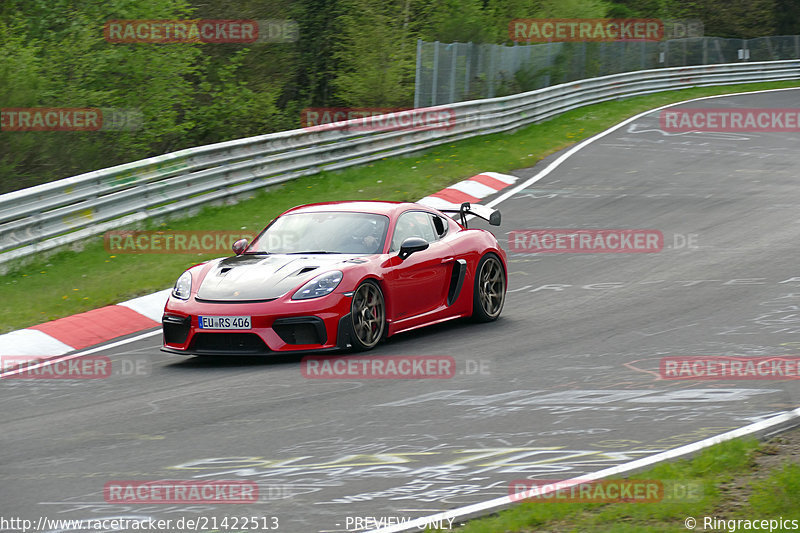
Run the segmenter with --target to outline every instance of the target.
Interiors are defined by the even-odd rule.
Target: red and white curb
[[[167,289],[114,305],[101,308],[0,335],[0,356],[29,356],[39,358],[57,356],[99,344],[115,338],[155,327],[160,325],[164,307],[171,289]]]
[[[160,326],[164,307],[171,289],[161,291],[114,305],[101,308],[0,335],[0,356],[28,356],[39,358],[58,356],[105,342],[115,338]],[[518,177],[490,172],[486,172],[462,181],[422,199],[419,203],[435,208],[458,205],[464,202],[478,203],[481,198],[494,194],[516,182]]]
[[[481,199],[494,194],[516,183],[519,178],[515,176],[491,172],[484,172],[455,184],[422,199],[418,203],[434,208],[447,207],[454,205],[459,205],[465,202],[479,203]]]

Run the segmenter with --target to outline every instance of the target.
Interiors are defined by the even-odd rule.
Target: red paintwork
[[[345,275],[336,290],[327,296],[308,300],[292,300],[293,290],[273,301],[253,303],[208,303],[195,301],[196,291],[213,265],[205,262],[191,268],[193,279],[191,295],[187,301],[170,296],[165,307],[165,314],[191,317],[190,333],[185,343],[164,345],[172,351],[185,351],[198,328],[197,315],[252,316],[252,332],[258,334],[272,352],[285,352],[333,349],[337,346],[338,319],[350,312],[351,300],[345,293],[351,293],[364,279],[371,278],[379,283],[386,302],[387,336],[456,318],[471,316],[473,307],[474,278],[479,259],[491,251],[499,257],[507,274],[506,255],[491,232],[481,229],[464,229],[459,223],[435,209],[415,203],[358,201],[354,202],[331,202],[295,207],[283,213],[319,211],[343,211],[382,214],[391,218],[382,254],[360,256],[367,262],[339,268]],[[396,220],[405,211],[425,211],[441,216],[449,225],[447,234],[424,251],[414,253],[402,262],[396,253],[389,253]],[[276,318],[316,316],[324,320],[328,341],[322,345],[291,345],[284,343],[271,327]],[[448,307],[446,301],[453,262],[457,259],[466,259],[467,271],[459,297]]]

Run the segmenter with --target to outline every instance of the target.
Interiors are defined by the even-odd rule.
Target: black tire
[[[493,253],[487,253],[481,259],[477,267],[474,281],[473,302],[473,310],[472,319],[478,322],[490,322],[495,320],[499,317],[503,307],[506,293],[506,275],[501,260]]]
[[[364,280],[354,292],[352,297],[350,317],[353,335],[351,340],[352,348],[356,351],[364,351],[374,348],[384,336],[386,330],[385,309],[385,300],[379,285],[372,280]]]

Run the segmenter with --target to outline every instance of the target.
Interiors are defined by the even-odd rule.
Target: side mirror
[[[233,252],[238,256],[238,255],[242,254],[249,244],[247,239],[240,239],[233,243],[232,248]]]
[[[429,243],[420,237],[409,237],[402,242],[398,256],[402,260],[404,260],[413,253],[427,249],[429,247]]]

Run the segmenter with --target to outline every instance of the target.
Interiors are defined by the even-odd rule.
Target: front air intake
[[[251,333],[230,332],[226,333],[213,333],[201,332],[194,335],[189,351],[202,355],[252,355],[265,354],[271,352],[263,341],[257,334]]]

